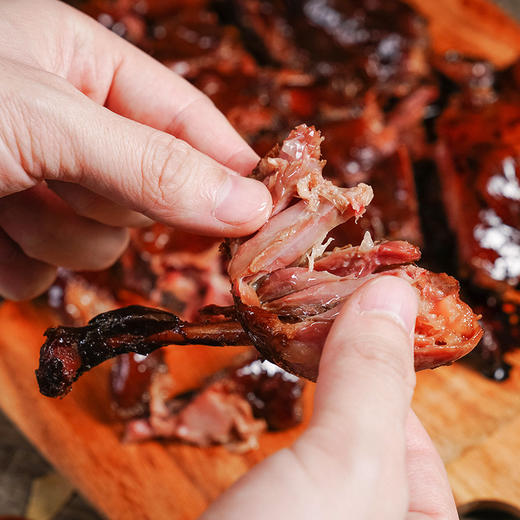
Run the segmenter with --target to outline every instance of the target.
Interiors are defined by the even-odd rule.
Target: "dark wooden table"
[[[41,494],[50,495],[49,486],[65,488],[65,503],[51,519],[55,520],[101,520],[101,516],[79,495],[74,491],[68,488],[68,484],[59,476],[49,464],[34,448],[9,421],[4,415],[0,413],[0,516],[5,515],[22,516],[26,514],[29,502],[41,501]],[[43,485],[42,491],[38,491],[38,482],[50,477],[51,482],[48,486]],[[32,516],[31,520],[44,520],[44,515]],[[51,505],[57,500],[50,498]]]
[[[102,520],[101,516],[76,492],[68,489],[68,483],[64,481],[38,452],[26,440],[0,411],[0,520],[2,515],[25,516],[28,506],[41,509],[49,504],[45,503],[46,493],[50,494],[53,487],[60,488],[62,497],[49,499],[50,505],[64,503],[52,517],[52,520]],[[494,0],[502,7],[520,20],[520,0]],[[41,513],[31,515],[30,520],[50,520],[50,516]]]
[[[515,17],[520,20],[520,2],[517,0],[494,0],[496,4],[500,5],[502,8],[510,13]]]

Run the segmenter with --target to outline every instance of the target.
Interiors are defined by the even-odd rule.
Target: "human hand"
[[[236,175],[250,172],[258,158],[206,96],[169,70],[80,12],[53,0],[0,2],[0,202],[0,295],[14,299],[27,299],[45,290],[53,280],[58,265],[77,270],[103,269],[114,262],[126,246],[128,237],[125,227],[147,224],[150,218],[193,232],[225,236],[237,236],[252,233],[265,222],[271,207],[270,194],[262,183]]]
[[[256,466],[229,489],[206,512],[200,520],[219,520],[279,518],[289,520],[321,519],[390,520],[454,520],[458,518],[453,498],[442,462],[426,432],[410,407],[415,381],[413,362],[413,332],[417,310],[417,298],[409,283],[395,277],[386,276],[367,283],[352,295],[335,321],[323,350],[315,397],[314,413],[308,428],[292,446],[273,455]]]

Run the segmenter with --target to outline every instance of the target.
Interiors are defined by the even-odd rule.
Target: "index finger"
[[[16,2],[0,2],[0,22],[4,22],[0,31],[2,53],[7,56],[15,56],[26,65],[47,71],[62,77],[91,99],[124,117],[173,135],[227,167],[242,174],[248,174],[258,161],[258,157],[207,97],[181,77],[112,32],[88,16],[61,2],[49,0],[38,2],[39,9],[35,17],[35,3],[30,0],[20,0]],[[19,41],[24,42],[21,50]],[[16,26],[10,20],[18,22]]]
[[[113,48],[116,56],[112,82],[105,103],[106,107],[123,116],[168,133],[187,142],[195,148],[211,157],[222,164],[242,174],[249,174],[260,159],[208,97],[184,79],[129,43],[118,37],[100,25],[97,29],[99,36],[94,44],[99,48],[98,55],[105,53],[107,48]]]

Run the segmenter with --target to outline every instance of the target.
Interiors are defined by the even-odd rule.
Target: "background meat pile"
[[[142,48],[206,93],[261,156],[302,121],[319,127],[324,135],[323,154],[328,160],[324,174],[340,186],[350,187],[364,181],[374,187],[375,197],[359,224],[346,223],[334,232],[345,243],[359,243],[367,229],[374,239],[406,240],[423,247],[423,265],[461,277],[468,300],[482,313],[486,332],[475,360],[486,374],[501,380],[508,375],[501,353],[517,343],[520,264],[520,191],[518,165],[520,146],[520,65],[498,72],[488,63],[456,55],[436,56],[430,48],[427,23],[406,4],[397,0],[79,0],[72,3],[115,32]],[[118,264],[107,272],[94,274],[62,272],[59,281],[49,292],[49,303],[78,325],[99,312],[130,303],[151,303],[170,310],[190,321],[205,304],[230,304],[231,294],[216,240],[189,235],[158,225],[134,232],[132,243]],[[149,430],[179,404],[167,391],[169,372],[160,352],[141,360],[129,354],[118,360],[113,369],[114,398],[119,414],[129,420],[128,435],[168,435],[166,430]],[[300,396],[302,383],[293,381],[291,392]],[[243,440],[235,423],[231,440]],[[275,427],[264,416],[262,427]],[[232,380],[231,371],[221,377]],[[262,416],[252,407],[257,420]],[[211,390],[214,381],[204,387]]]

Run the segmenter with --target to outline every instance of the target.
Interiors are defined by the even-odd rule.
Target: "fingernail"
[[[268,215],[268,209],[272,204],[270,195],[266,187],[260,182],[253,179],[230,175],[217,197],[216,206],[214,212],[214,216],[219,220],[227,224],[234,225],[238,225],[247,223],[262,217],[266,219]]]
[[[361,289],[362,293],[359,300],[359,307],[362,312],[383,313],[398,322],[410,335],[414,329],[416,319],[418,302],[416,291],[405,281],[399,278],[392,276],[383,276],[371,282]]]

